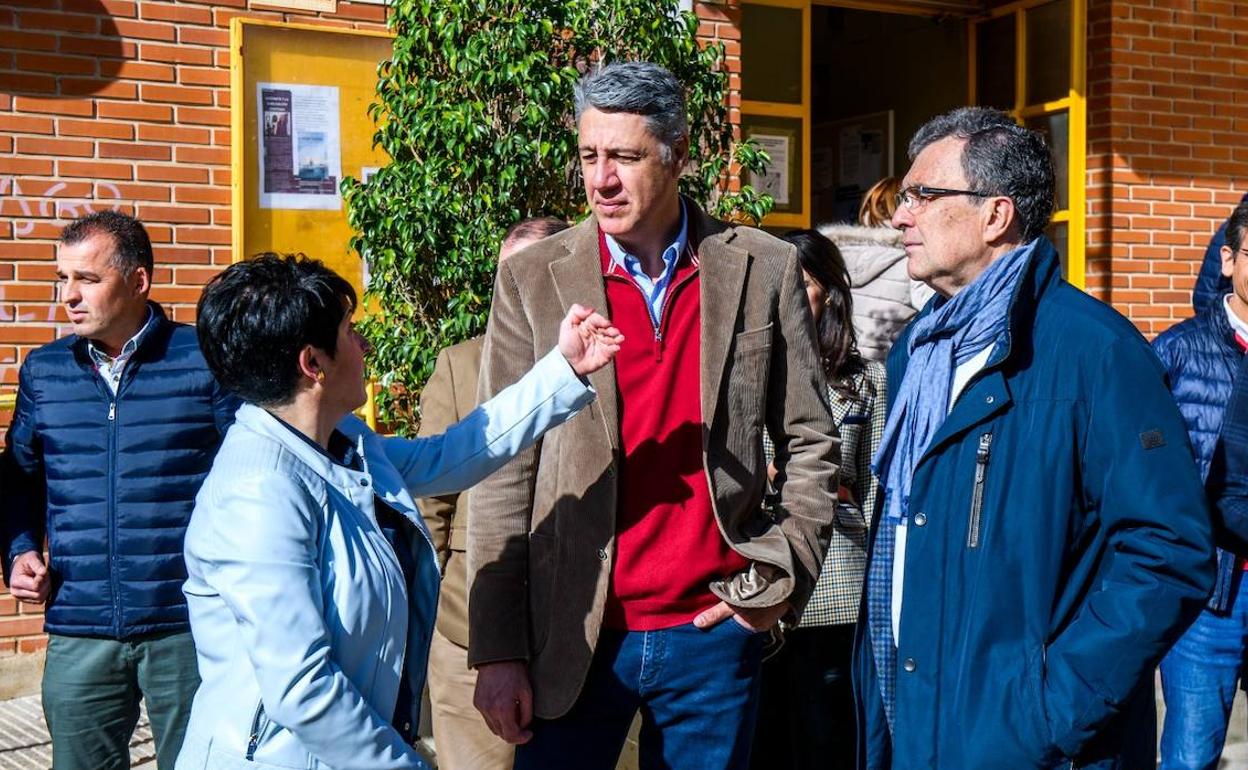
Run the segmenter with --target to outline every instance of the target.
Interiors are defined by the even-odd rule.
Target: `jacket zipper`
[[[254,756],[260,742],[261,724],[264,714],[264,708],[262,700],[258,705],[252,721],[251,728],[245,759],[248,761],[255,762]]]
[[[653,330],[654,353],[656,362],[662,362],[663,327],[668,315],[668,311],[675,293],[699,273],[696,268],[693,272],[687,275],[677,282],[669,285],[665,293],[663,303],[659,312],[659,318],[657,322],[650,316],[649,307],[650,301],[646,294],[631,276],[625,277],[612,274],[608,274],[609,277],[616,277],[624,280],[635,288],[641,296],[646,308],[647,316],[651,322]],[[692,249],[687,246],[687,250],[692,254]]]
[[[117,409],[117,397],[115,394],[109,403],[108,422],[108,501],[107,505],[109,544],[109,574],[112,597],[114,627],[117,633],[121,633],[123,624],[120,603],[120,588],[118,575],[117,554],[116,488],[115,479],[116,475],[117,429],[116,413]]]
[[[979,547],[984,489],[987,466],[990,458],[990,450],[993,437],[993,433],[985,433],[980,436],[976,456],[976,462],[967,540],[967,548],[974,549]]]

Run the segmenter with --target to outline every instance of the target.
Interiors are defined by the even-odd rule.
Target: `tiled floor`
[[[51,749],[38,694],[0,702],[0,770],[48,770],[51,766]],[[1248,702],[1242,692],[1237,696],[1226,747],[1218,770],[1248,770]],[[155,770],[154,749],[150,728],[144,712],[131,744],[131,763],[136,770]],[[620,770],[635,768],[635,743],[631,739],[620,764]],[[1159,714],[1164,715],[1164,708],[1159,699]]]
[[[49,770],[51,766],[51,746],[40,703],[40,698],[37,694],[0,702],[0,770]],[[155,770],[154,747],[150,727],[144,710],[131,742],[130,753],[132,767],[147,770]]]

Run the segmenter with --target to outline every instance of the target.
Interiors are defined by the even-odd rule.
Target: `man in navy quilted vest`
[[[31,352],[21,368],[18,397],[3,456],[3,558],[6,578],[13,596],[24,602],[46,603],[45,626],[49,639],[42,689],[43,705],[53,742],[55,770],[91,770],[129,766],[128,745],[139,716],[140,699],[146,700],[160,770],[173,769],[199,679],[181,586],[187,576],[182,555],[184,532],[197,492],[238,404],[217,385],[200,354],[194,327],[169,321],[160,306],[148,300],[153,270],[153,250],[143,224],[126,214],[111,211],[89,214],[65,227],[57,254],[58,293],[74,333]],[[48,559],[42,553],[46,534]]]
[[[1166,369],[1172,393],[1184,418],[1198,468],[1205,481],[1211,506],[1221,509],[1219,492],[1227,475],[1221,470],[1229,449],[1243,454],[1243,444],[1232,439],[1228,407],[1248,342],[1248,204],[1240,203],[1219,231],[1223,242],[1219,248],[1221,285],[1209,282],[1209,291],[1216,293],[1195,316],[1175,325],[1155,339],[1153,346]],[[1224,548],[1235,544],[1222,540],[1217,554],[1218,572],[1213,594],[1197,619],[1167,654],[1160,666],[1166,710],[1160,748],[1160,770],[1203,770],[1216,767],[1224,745],[1233,701],[1248,648],[1248,592],[1243,590],[1244,559]]]

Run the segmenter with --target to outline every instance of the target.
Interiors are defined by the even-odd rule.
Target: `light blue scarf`
[[[886,492],[886,520],[897,526],[907,513],[913,475],[918,462],[947,416],[955,371],[957,367],[1005,337],[1008,327],[1008,313],[1018,283],[1040,239],[1036,239],[999,257],[975,280],[950,299],[938,301],[932,312],[917,321],[909,340],[909,362],[873,464],[878,478],[884,480]]]

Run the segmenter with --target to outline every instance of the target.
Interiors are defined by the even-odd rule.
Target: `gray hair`
[[[938,141],[950,137],[966,140],[960,160],[970,189],[988,194],[1008,197],[1014,202],[1023,242],[1028,242],[1043,234],[1054,209],[1055,178],[1053,157],[1042,136],[1037,132],[1018,125],[1007,113],[984,107],[963,107],[936,117],[918,129],[910,143],[908,153],[912,162],[923,149]]]
[[[648,130],[661,142],[664,162],[673,161],[675,144],[689,133],[682,85],[667,69],[649,62],[613,62],[585,75],[574,88],[575,104],[575,118],[578,124],[584,112],[591,107],[606,113],[624,112],[645,116]]]

